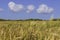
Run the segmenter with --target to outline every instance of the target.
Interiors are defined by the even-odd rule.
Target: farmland
[[[60,21],[0,21],[0,40],[60,40]]]

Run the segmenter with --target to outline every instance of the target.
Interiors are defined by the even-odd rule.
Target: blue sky
[[[15,19],[29,19],[29,18],[34,18],[34,19],[50,19],[51,18],[51,15],[53,18],[60,18],[60,0],[0,0],[0,18],[2,18],[2,19],[12,19],[12,20],[15,20]],[[12,4],[12,5],[9,4]],[[15,4],[15,5],[14,5]],[[13,5],[13,6],[12,5]],[[44,9],[45,8],[45,9]],[[47,11],[46,11],[47,10]]]

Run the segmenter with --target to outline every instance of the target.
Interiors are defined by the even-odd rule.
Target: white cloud
[[[28,5],[27,7],[27,11],[25,12],[29,13],[35,9],[35,6],[33,5]]]
[[[53,12],[54,9],[47,6],[48,5],[42,4],[41,4],[37,10],[37,13],[49,13]]]
[[[1,9],[0,7],[0,12],[3,11],[2,7]]]
[[[10,9],[11,10],[15,12],[17,12],[23,10],[23,8],[24,8],[22,4],[17,4],[13,2],[9,2],[8,5],[8,6]]]
[[[38,9],[37,8],[36,10],[34,5],[29,5],[25,8],[24,7],[22,4],[17,4],[13,2],[10,2],[9,1],[8,6],[10,9],[11,10],[15,12],[17,12],[21,11],[25,9],[26,11],[28,13],[29,13],[35,10],[38,12],[36,13],[50,13],[54,11],[54,9],[50,7],[46,6],[48,5],[42,4],[40,5]]]

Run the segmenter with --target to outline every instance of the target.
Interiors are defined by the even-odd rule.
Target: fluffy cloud
[[[46,6],[48,5],[42,4],[41,4],[37,10],[37,13],[49,13],[53,12],[54,9],[50,7]]]
[[[35,9],[35,6],[33,5],[28,5],[27,7],[27,11],[25,12],[29,13]]]
[[[0,12],[3,11],[2,7],[1,9],[0,7]]]
[[[50,13],[54,11],[54,9],[50,7],[46,6],[48,5],[42,4],[40,5],[38,9],[35,9],[35,6],[33,5],[28,5],[25,9],[24,6],[21,4],[17,4],[13,2],[9,2],[8,5],[8,6],[10,9],[11,10],[15,12],[18,12],[23,10],[24,8],[28,14],[29,13],[35,10],[37,11],[35,12],[40,13]],[[1,8],[0,10],[2,10]]]
[[[9,2],[8,5],[8,6],[10,9],[11,10],[15,12],[17,12],[23,10],[23,8],[24,8],[22,4],[17,4],[13,2]]]

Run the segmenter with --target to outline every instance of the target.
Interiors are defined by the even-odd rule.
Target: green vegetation
[[[60,21],[0,21],[0,40],[60,40]]]
[[[38,19],[34,19],[30,18],[32,19],[28,19],[22,20],[23,19],[16,20],[4,19],[0,19],[0,21],[50,21],[48,20]],[[59,20],[60,21],[59,17],[58,19],[54,19],[52,18],[49,20],[55,21]]]

